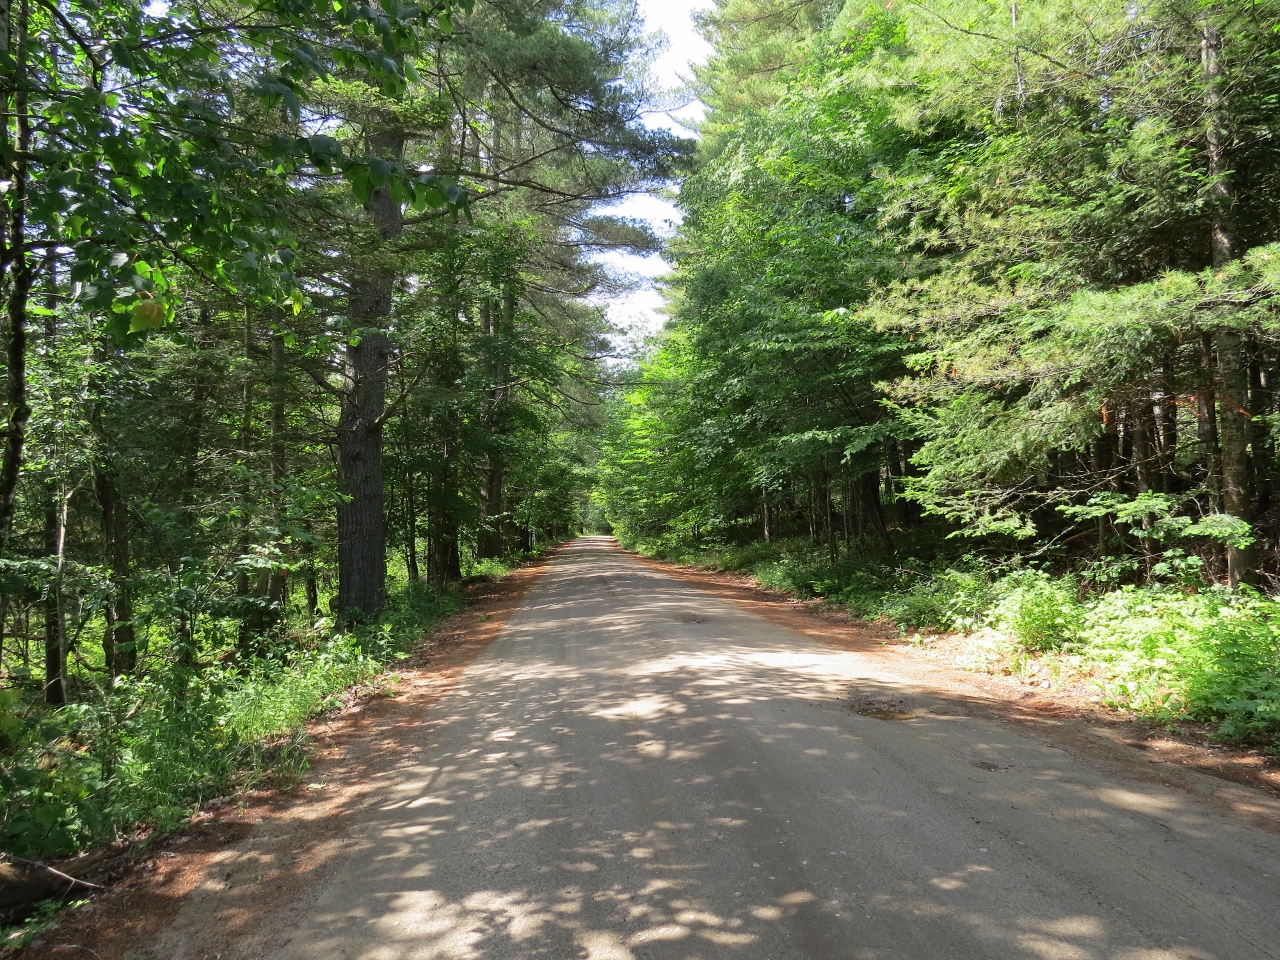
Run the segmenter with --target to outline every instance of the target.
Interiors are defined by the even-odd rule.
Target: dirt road
[[[539,578],[502,634],[403,743],[403,754],[343,827],[342,851],[257,937],[219,948],[222,957],[494,960],[498,958],[715,960],[1021,958],[1256,960],[1280,955],[1280,838],[1200,803],[1192,792],[1106,771],[1022,729],[969,713],[943,693],[894,674],[890,660],[826,648],[617,551],[605,538],[584,538],[563,551]],[[183,907],[167,930],[132,951],[136,957],[202,957],[206,951],[193,918],[205,900]]]

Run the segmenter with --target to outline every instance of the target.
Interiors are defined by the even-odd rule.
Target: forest
[[[680,185],[681,228],[670,245],[666,327],[641,348],[633,381],[610,396],[593,501],[624,544],[653,555],[751,573],[762,583],[887,622],[922,645],[940,631],[965,637],[960,663],[1051,685],[1086,677],[1103,703],[1274,753],[1280,726],[1280,495],[1275,428],[1280,425],[1280,142],[1280,5],[1270,0],[800,0],[720,0],[699,19],[714,52],[691,81],[707,109],[691,175]]]
[[[262,782],[295,782],[308,761],[304,722],[380,676],[462,602],[462,589],[578,532],[613,532],[624,547],[671,560],[745,571],[765,585],[826,601],[924,644],[940,633],[964,638],[965,665],[1055,682],[1087,676],[1105,704],[1273,753],[1280,737],[1280,400],[1272,381],[1280,372],[1280,0],[719,0],[694,15],[713,52],[688,81],[707,113],[688,139],[646,122],[672,102],[650,70],[662,46],[631,0],[379,0],[2,0],[0,10],[2,348],[0,452],[0,849],[42,861],[180,825],[201,803]],[[666,257],[664,327],[628,346],[602,307],[627,285],[599,257],[618,251]],[[610,210],[621,197],[676,191],[683,220],[672,239]]]
[[[498,573],[576,527],[590,478],[611,343],[599,303],[616,284],[591,257],[602,250],[652,251],[657,242],[647,225],[600,212],[605,202],[669,181],[690,152],[688,142],[642,125],[657,95],[646,70],[655,45],[631,3],[614,0],[443,0],[433,5],[305,1],[7,0],[0,8],[4,115],[0,288],[5,301],[0,520],[0,850],[42,860],[181,821],[198,803],[305,765],[301,723],[411,650],[429,626],[458,606],[460,579]]]

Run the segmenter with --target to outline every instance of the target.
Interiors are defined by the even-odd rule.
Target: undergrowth
[[[1199,582],[1189,565],[1163,561],[1145,583],[1117,586],[1113,574],[1118,562],[1109,557],[1069,572],[1057,572],[970,555],[925,564],[911,559],[887,562],[874,549],[850,549],[833,561],[825,549],[799,539],[763,544],[702,546],[627,544],[634,549],[672,561],[751,574],[761,585],[803,597],[818,597],[847,609],[852,616],[889,623],[904,635],[946,632],[963,636],[958,664],[973,670],[1091,680],[1108,703],[1168,723],[1187,720],[1212,723],[1220,738],[1240,744],[1280,745],[1280,601],[1245,588],[1235,592]]]
[[[266,780],[295,782],[307,765],[303,725],[310,718],[338,704],[350,688],[369,682],[421,640],[424,630],[458,608],[461,598],[414,586],[392,597],[381,619],[350,632],[338,631],[328,619],[293,631],[270,646],[274,651],[248,663],[218,657],[152,678],[123,681],[55,711],[17,690],[0,691],[0,848],[14,855],[40,860],[70,855],[80,849],[128,835],[142,826],[172,829],[204,801]]]

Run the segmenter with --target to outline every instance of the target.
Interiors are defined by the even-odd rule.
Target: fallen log
[[[21,915],[42,901],[53,899],[65,899],[73,895],[104,889],[99,885],[77,878],[45,864],[13,857],[0,858],[0,916],[11,917]]]

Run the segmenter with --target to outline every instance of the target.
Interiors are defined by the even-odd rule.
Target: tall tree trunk
[[[61,574],[59,561],[61,537],[56,491],[51,483],[46,493],[44,509],[44,546],[46,554],[54,559],[55,571],[49,582],[42,602],[44,626],[45,668],[45,680],[44,693],[46,702],[52,705],[63,705],[67,701],[66,678],[66,642],[61,607],[60,586]]]
[[[1141,396],[1130,408],[1127,420],[1131,424],[1133,445],[1133,462],[1138,494],[1158,490],[1159,473],[1153,434],[1154,430],[1154,421],[1150,400],[1145,396]]]
[[[1219,409],[1223,506],[1227,514],[1249,523],[1252,519],[1252,494],[1250,453],[1249,375],[1243,332],[1223,325],[1215,335],[1219,382]],[[1213,181],[1210,192],[1210,233],[1213,267],[1224,269],[1236,256],[1236,228],[1233,216],[1234,194],[1227,157],[1227,129],[1222,91],[1221,35],[1212,19],[1214,11],[1208,10],[1202,25],[1202,63],[1205,86],[1205,135],[1208,157],[1208,172]],[[1252,544],[1239,541],[1227,545],[1228,576],[1231,587],[1256,580],[1256,555]]]
[[[1254,480],[1254,490],[1259,513],[1264,513],[1270,508],[1272,491],[1271,465],[1274,453],[1269,427],[1265,418],[1257,415],[1270,409],[1271,404],[1269,383],[1263,364],[1260,350],[1255,343],[1250,351],[1249,372],[1250,409],[1254,415],[1250,421],[1250,442],[1252,454],[1252,472]]]
[[[1201,450],[1201,457],[1205,465],[1205,485],[1208,490],[1213,509],[1221,509],[1221,460],[1217,413],[1217,392],[1215,384],[1216,369],[1213,337],[1207,333],[1202,333],[1200,337],[1201,371],[1201,385],[1196,407],[1198,440]]]
[[[136,637],[133,619],[131,588],[129,581],[130,555],[128,505],[110,471],[101,463],[95,463],[92,469],[94,488],[100,505],[104,558],[110,573],[113,593],[105,608],[106,625],[103,638],[104,660],[112,675],[129,675],[136,669]]]
[[[45,700],[52,705],[61,705],[67,702],[67,639],[62,602],[63,558],[66,521],[66,501],[60,494],[56,464],[50,475],[46,477],[44,495],[44,550],[53,570],[43,598],[45,657]],[[46,288],[43,346],[51,362],[57,355],[58,335],[56,314],[57,300],[57,269],[55,252],[51,250],[45,256]]]
[[[240,615],[237,646],[240,656],[246,659],[252,657],[257,630],[255,619],[257,612],[251,608],[252,600],[250,573],[242,561],[249,553],[249,513],[247,509],[241,524],[241,531],[235,555],[242,560],[236,570],[235,587]],[[253,331],[252,314],[246,305],[243,318],[241,343],[244,373],[241,389],[240,427],[238,441],[242,458],[249,459],[253,433],[253,416],[255,377],[251,375],[253,348]]]
[[[314,545],[309,538],[302,545],[302,550],[305,557],[304,574],[304,590],[306,607],[309,621],[314,622],[319,612],[319,605],[317,575],[314,556],[315,550]],[[311,522],[307,520],[302,523],[307,533],[311,533]]]
[[[825,530],[830,563],[834,564],[838,558],[838,550],[834,524],[834,515],[831,491],[831,475],[824,471],[824,492]]]
[[[282,495],[287,477],[286,446],[286,372],[284,335],[278,331],[272,334],[270,346],[271,371],[270,460],[270,470],[273,487],[278,497]],[[267,574],[264,593],[269,606],[264,611],[266,629],[275,627],[283,617],[286,598],[287,572],[283,564],[275,563]],[[277,512],[277,525],[283,522],[284,517]]]
[[[337,509],[338,561],[338,609],[344,618],[379,616],[385,603],[386,569],[386,528],[382,450],[385,397],[391,348],[384,327],[392,312],[395,275],[374,252],[351,284],[348,319],[356,332],[346,348],[340,416],[337,431],[339,501]],[[364,206],[380,239],[385,242],[402,233],[404,214],[385,183],[375,189]],[[392,131],[376,135],[371,141],[372,151],[391,161],[400,161],[404,146],[404,134]]]
[[[4,106],[16,120],[11,166],[6,175],[10,182],[4,197],[8,215],[3,222],[3,247],[0,251],[0,282],[9,281],[5,346],[7,388],[3,431],[3,453],[0,457],[0,551],[4,550],[12,531],[16,494],[31,407],[28,398],[26,367],[28,307],[35,276],[35,265],[27,246],[27,196],[29,175],[27,160],[31,147],[27,91],[22,84],[5,91]],[[17,4],[16,41],[13,53],[19,77],[25,65],[28,24],[28,4],[23,0]],[[10,24],[7,16],[4,26],[6,54],[10,53]]]
[[[879,470],[871,470],[860,477],[860,497],[865,525],[870,528],[874,536],[881,540],[887,549],[892,549],[892,543],[885,524],[881,497],[881,478]]]
[[[1168,493],[1177,492],[1179,485],[1177,471],[1178,419],[1177,398],[1176,363],[1172,352],[1166,360],[1162,374],[1160,409],[1160,433],[1161,467],[1164,475],[1163,488]]]
[[[1115,486],[1111,481],[1119,446],[1118,428],[1109,405],[1104,405],[1101,412],[1102,422],[1102,430],[1093,446],[1093,468],[1099,483],[1108,486]],[[1107,552],[1107,539],[1110,525],[1106,516],[1099,516],[1096,521],[1099,555],[1104,556]]]
[[[409,581],[411,585],[419,585],[421,580],[417,546],[418,539],[416,493],[415,476],[412,471],[408,471],[405,476],[406,550],[406,558]]]
[[[486,522],[476,549],[479,558],[501,558],[504,552],[503,515],[505,511],[504,493],[505,473],[505,458],[500,446],[508,430],[506,406],[509,389],[509,371],[505,362],[499,359],[494,362],[491,373],[494,383],[490,396],[491,412],[491,429],[496,440],[489,454],[482,512]],[[500,355],[503,348],[502,339],[514,331],[517,297],[514,282],[509,277],[502,282],[502,304],[497,310],[485,303],[482,314],[494,351]]]
[[[485,522],[477,547],[477,556],[482,559],[489,558],[501,558],[503,554],[504,538],[503,526],[505,466],[501,454],[492,451],[489,455],[483,495],[482,511]]]
[[[199,479],[199,465],[204,437],[210,388],[218,374],[214,363],[209,362],[204,350],[199,346],[195,366],[195,381],[193,385],[186,439],[185,462],[183,476],[183,492],[188,504],[195,502],[195,492]],[[198,314],[197,327],[202,334],[209,330],[211,323],[210,309],[203,305]]]

